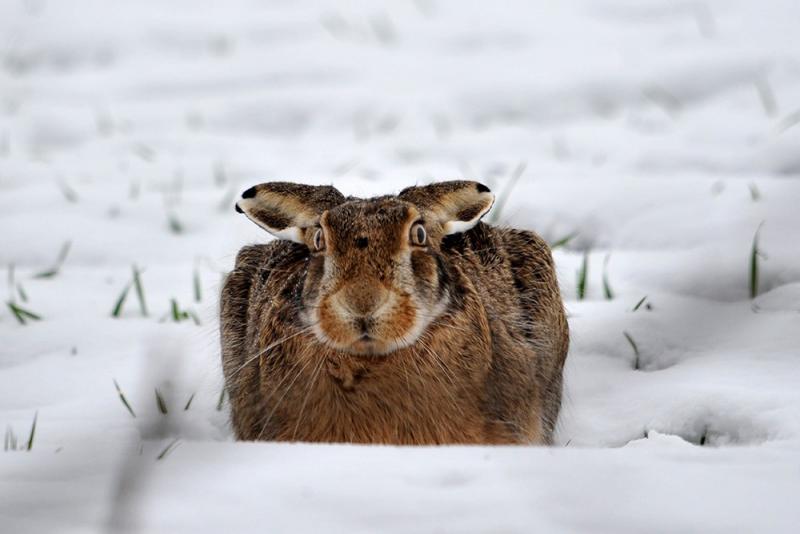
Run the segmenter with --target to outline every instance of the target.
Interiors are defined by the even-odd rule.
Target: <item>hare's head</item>
[[[413,344],[433,320],[447,309],[452,291],[450,269],[440,250],[442,239],[447,235],[466,231],[476,225],[493,204],[494,196],[485,185],[467,181],[454,181],[404,189],[399,195],[368,199],[346,198],[333,187],[274,182],[257,185],[244,192],[236,207],[250,219],[277,237],[303,244],[309,249],[308,264],[302,297],[301,317],[313,330],[320,341],[336,349],[358,354],[385,354]]]

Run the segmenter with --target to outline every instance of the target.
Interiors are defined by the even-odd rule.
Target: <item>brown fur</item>
[[[568,330],[549,248],[535,233],[480,224],[460,234],[442,235],[445,222],[436,218],[440,212],[475,212],[471,202],[485,206],[485,187],[473,182],[447,182],[404,190],[399,197],[341,200],[337,205],[318,208],[320,228],[325,230],[326,251],[316,252],[313,247],[313,228],[304,229],[304,243],[277,241],[242,248],[223,288],[221,307],[222,361],[237,439],[404,444],[487,443],[549,443],[560,407],[562,370],[568,347]],[[428,318],[420,335],[405,346],[387,351],[383,341],[360,345],[348,311],[373,310],[390,295],[390,304],[367,328],[380,341],[404,337],[422,316]],[[408,228],[422,218],[430,241],[425,248],[408,244]],[[433,312],[434,302],[446,304],[439,314]]]

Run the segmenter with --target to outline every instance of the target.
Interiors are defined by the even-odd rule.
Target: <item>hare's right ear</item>
[[[441,225],[444,235],[464,232],[474,227],[491,208],[495,198],[493,193],[483,184],[472,181],[448,181],[421,186],[409,187],[399,193],[398,198],[412,203],[426,211]]]
[[[344,202],[345,198],[338,190],[331,186],[313,186],[283,182],[270,182],[254,186],[246,190],[236,205],[236,211],[244,214],[251,220],[278,238],[304,243],[304,229],[314,226],[318,223],[319,217],[323,212]]]

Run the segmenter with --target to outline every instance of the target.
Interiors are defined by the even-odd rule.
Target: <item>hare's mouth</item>
[[[332,332],[316,326],[313,331],[320,342],[338,351],[357,355],[380,356],[387,355],[414,344],[425,328],[415,328],[399,336],[385,337],[374,331],[362,331],[355,329],[338,328]]]

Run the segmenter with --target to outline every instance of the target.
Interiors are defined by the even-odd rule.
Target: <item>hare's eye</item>
[[[321,251],[325,249],[325,244],[324,235],[321,229],[317,229],[314,234],[313,238],[313,242],[314,246],[317,251]]]
[[[422,246],[426,245],[427,238],[427,234],[424,226],[420,223],[415,223],[411,228],[410,236],[411,242],[415,245]]]

